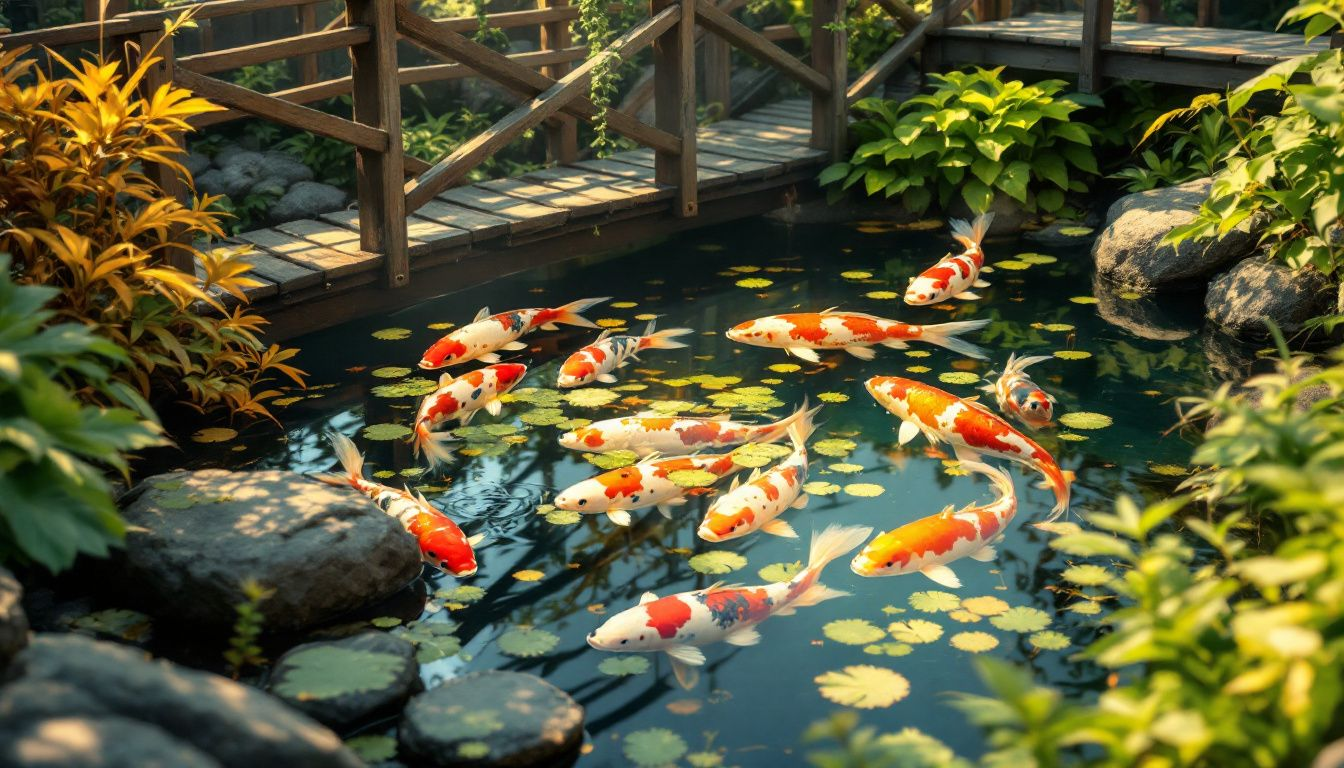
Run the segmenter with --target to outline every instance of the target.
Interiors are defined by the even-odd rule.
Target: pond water
[[[505,278],[380,317],[296,339],[314,388],[278,409],[287,431],[279,440],[262,425],[234,441],[197,447],[194,464],[322,472],[335,466],[324,431],[352,435],[368,456],[368,471],[403,472],[470,534],[487,532],[478,575],[460,582],[484,589],[484,594],[451,593],[458,581],[428,572],[423,621],[457,623],[461,653],[424,665],[427,684],[473,670],[498,668],[534,672],[570,693],[588,710],[585,766],[627,765],[625,736],[664,727],[680,735],[690,751],[722,751],[725,765],[768,766],[801,763],[800,732],[841,707],[822,696],[815,678],[824,673],[864,664],[899,672],[909,682],[909,695],[889,706],[863,712],[863,721],[889,732],[913,726],[974,757],[982,748],[976,730],[947,704],[946,691],[981,692],[970,649],[1031,666],[1041,680],[1081,697],[1098,691],[1104,675],[1089,666],[1066,661],[1092,635],[1095,609],[1079,587],[1061,577],[1068,559],[1047,547],[1049,534],[1028,525],[1045,519],[1053,501],[1038,479],[1020,468],[1011,468],[1022,506],[992,562],[959,561],[960,590],[944,589],[921,575],[868,579],[853,575],[842,557],[823,576],[824,584],[853,594],[760,625],[763,640],[753,648],[721,644],[704,648],[708,659],[697,687],[683,691],[674,680],[666,657],[650,657],[647,671],[620,677],[598,667],[613,656],[588,648],[584,636],[649,590],[660,595],[701,588],[721,579],[746,584],[765,583],[759,570],[805,559],[808,534],[831,523],[873,526],[876,533],[939,511],[946,505],[988,501],[992,497],[984,478],[960,475],[922,437],[903,447],[896,443],[896,421],[864,392],[862,381],[872,375],[909,375],[966,397],[975,394],[975,384],[940,383],[940,375],[986,372],[1012,352],[1049,355],[1066,351],[1032,369],[1035,379],[1058,398],[1061,412],[1103,413],[1115,422],[1102,429],[1049,429],[1038,436],[1063,467],[1076,472],[1071,518],[1109,505],[1118,493],[1157,496],[1170,490],[1189,457],[1189,448],[1175,433],[1173,399],[1208,385],[1208,368],[1196,337],[1148,340],[1103,319],[1094,297],[1088,236],[1072,248],[1047,248],[1010,239],[989,242],[987,262],[1011,261],[987,276],[984,300],[953,305],[906,307],[900,300],[907,279],[935,261],[952,243],[945,230],[898,229],[880,222],[790,227],[763,219],[692,232],[620,258],[586,259]],[[498,419],[480,414],[467,453],[440,475],[415,475],[418,465],[403,440],[371,440],[361,436],[366,425],[411,423],[419,397],[384,397],[443,330],[435,324],[469,322],[483,304],[495,310],[559,305],[582,296],[614,296],[585,314],[607,326],[610,320],[640,331],[639,315],[657,315],[659,327],[688,326],[690,349],[647,352],[624,371],[607,406],[557,405],[567,418],[599,419],[650,409],[653,401],[712,402],[712,396],[751,405],[762,400],[763,389],[734,397],[735,387],[766,387],[779,404],[769,409],[771,419],[785,415],[806,396],[826,401],[814,439],[853,440],[853,450],[812,455],[811,479],[841,486],[786,514],[800,540],[758,534],[724,544],[702,542],[695,531],[709,500],[700,496],[665,520],[653,510],[636,512],[634,526],[620,530],[602,515],[577,522],[536,512],[557,490],[600,471],[581,455],[557,446],[559,426],[530,426],[518,418],[554,396],[524,392]],[[778,350],[735,345],[723,332],[743,320],[802,307],[805,311],[835,306],[920,323],[993,319],[988,330],[970,339],[991,351],[991,362],[972,361],[926,344],[907,351],[880,349],[872,362],[823,352],[821,365],[791,359]],[[567,326],[525,338],[532,348],[512,356],[532,366],[523,387],[553,388],[562,358],[590,341],[597,331]],[[714,550],[745,556],[746,565],[721,576],[694,571],[689,557]],[[978,614],[934,592],[993,599],[973,604]],[[517,626],[542,630],[498,640]],[[865,620],[881,632],[840,620]]]

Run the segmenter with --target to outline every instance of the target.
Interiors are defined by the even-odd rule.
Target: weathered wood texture
[[[652,13],[665,13],[675,8],[679,11],[679,24],[665,32],[655,41],[653,54],[655,75],[655,124],[661,129],[679,137],[680,145],[676,153],[657,151],[655,157],[655,182],[675,188],[676,195],[673,211],[676,216],[687,217],[696,215],[698,203],[695,156],[696,152],[696,89],[694,37],[696,0],[651,0],[650,9]]]

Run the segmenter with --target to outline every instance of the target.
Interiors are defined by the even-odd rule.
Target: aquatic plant
[[[0,250],[13,253],[15,278],[22,284],[44,284],[60,289],[48,305],[55,319],[82,323],[124,351],[125,359],[112,376],[145,397],[178,398],[196,410],[222,409],[237,415],[270,417],[265,402],[280,393],[266,384],[277,374],[301,384],[301,372],[286,363],[297,351],[263,343],[258,336],[265,319],[247,309],[244,289],[256,283],[246,276],[249,266],[240,250],[197,247],[195,241],[223,237],[218,216],[208,209],[216,199],[206,195],[183,203],[163,188],[146,170],[154,165],[192,185],[174,138],[190,129],[186,119],[217,108],[170,84],[142,95],[142,83],[159,60],[154,49],[146,50],[134,69],[96,56],[72,63],[54,53],[50,57],[64,74],[52,77],[24,57],[27,47],[0,53]],[[173,252],[193,257],[201,274],[184,272],[162,263]],[[111,402],[100,389],[84,387],[77,391],[92,402]],[[185,23],[185,16],[168,24],[168,35]],[[225,307],[226,296],[238,302],[232,310]]]
[[[54,287],[16,285],[11,279],[9,256],[0,256],[0,500],[0,561],[35,562],[54,572],[70,567],[78,553],[103,556],[124,537],[125,528],[113,502],[105,471],[128,472],[123,453],[165,442],[151,416],[123,407],[98,407],[82,403],[75,389],[97,389],[104,400],[138,402],[137,396],[112,378],[111,369],[127,360],[125,352],[80,323],[54,323],[55,313],[43,306],[59,294]]]
[[[1064,207],[1067,192],[1087,192],[1087,180],[1099,173],[1092,146],[1096,130],[1069,117],[1086,104],[1100,103],[1091,97],[1061,94],[1067,84],[1061,80],[1046,80],[1029,86],[1017,80],[1002,80],[1002,68],[929,75],[935,83],[932,91],[900,102],[871,98],[859,101],[854,108],[870,116],[850,126],[859,145],[849,161],[829,165],[818,178],[833,199],[861,181],[868,196],[900,197],[904,206],[921,214],[932,204],[947,208],[957,193],[974,213],[987,212],[998,195],[1006,195],[1031,212],[1057,213]]]
[[[259,644],[259,639],[264,631],[264,616],[260,609],[261,604],[275,593],[274,588],[266,588],[254,581],[249,580],[240,585],[243,595],[243,600],[234,606],[237,614],[229,642],[229,647],[223,652],[223,656],[234,679],[238,679],[248,667],[264,665],[267,661]]]

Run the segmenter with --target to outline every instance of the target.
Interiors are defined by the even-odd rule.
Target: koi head
[[[911,558],[899,537],[893,531],[879,535],[859,552],[851,561],[851,570],[860,576],[873,577],[905,574]]]
[[[560,436],[559,441],[560,445],[571,450],[602,450],[606,440],[601,429],[590,427],[583,427],[566,432]]]
[[[698,529],[697,534],[703,540],[716,543],[731,540],[745,535],[748,531],[751,521],[751,516],[749,510],[743,509],[736,513],[722,513],[711,508]]]
[[[931,304],[941,300],[942,290],[932,278],[925,276],[919,276],[911,279],[904,296],[904,303],[913,306],[922,306]]]
[[[567,488],[555,496],[552,502],[557,509],[587,513],[602,513],[607,511],[613,500],[606,493],[607,487],[597,478],[591,478],[579,482]]]
[[[769,327],[771,318],[760,318],[739,324],[728,330],[726,335],[730,340],[741,343],[758,346],[768,346],[773,342],[776,335],[773,329]]]
[[[910,381],[899,377],[879,376],[865,380],[865,388],[878,403],[895,415],[903,419],[908,419],[910,415],[906,395]]]
[[[1024,422],[1033,427],[1041,427],[1050,425],[1053,415],[1054,404],[1048,395],[1040,389],[1035,389],[1019,402],[1018,406],[1021,417]]]
[[[417,537],[423,561],[433,567],[459,578],[474,575],[477,571],[478,566],[473,549],[457,526],[445,517],[431,522],[427,528],[421,530]]]
[[[421,369],[430,370],[449,366],[463,361],[468,351],[467,346],[456,337],[456,333],[451,333],[441,338],[428,348],[418,364]]]
[[[678,641],[678,632],[691,617],[691,607],[678,596],[657,598],[649,594],[644,597],[639,605],[621,612],[610,618],[587,636],[587,642],[593,649],[615,652],[646,652],[660,650]]]
[[[588,383],[587,376],[568,373],[562,370],[557,379],[557,386],[560,388],[573,388],[582,386]]]

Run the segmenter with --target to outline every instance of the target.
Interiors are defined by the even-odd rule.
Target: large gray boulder
[[[1112,205],[1107,214],[1105,227],[1093,246],[1093,255],[1098,273],[1106,279],[1122,285],[1148,291],[1185,290],[1198,287],[1226,265],[1250,255],[1255,246],[1256,237],[1246,221],[1217,241],[1187,240],[1175,248],[1162,244],[1161,240],[1175,228],[1193,221],[1195,213],[1206,197],[1211,183],[1209,179],[1200,179],[1176,186],[1145,191],[1124,196]]]
[[[112,715],[152,727],[223,766],[250,768],[354,767],[362,765],[334,733],[266,694],[217,675],[187,669],[165,661],[150,660],[144,654],[119,645],[68,634],[40,634],[13,662],[19,681],[0,689],[0,730],[17,730],[35,740],[44,732],[41,728],[24,730],[24,723],[65,723],[57,732],[110,734],[107,718]],[[145,729],[137,729],[137,738],[150,739]]]
[[[300,181],[291,186],[285,194],[270,207],[269,218],[273,221],[279,223],[314,217],[320,214],[340,210],[345,206],[346,194],[337,187],[313,181]]]
[[[421,686],[415,647],[405,639],[382,632],[370,631],[344,639],[306,643],[292,648],[277,660],[272,670],[267,688],[276,697],[312,718],[341,732],[382,715],[393,713]],[[357,665],[370,675],[359,690],[329,690],[322,687],[322,676],[314,673],[325,668]]]
[[[262,153],[264,164],[264,176],[273,179],[277,179],[287,187],[301,181],[311,181],[314,177],[314,171],[293,155],[283,151],[271,150]]]
[[[232,626],[236,606],[243,599],[242,584],[250,579],[276,592],[261,604],[267,631],[304,629],[383,599],[410,583],[422,570],[417,543],[396,521],[352,489],[330,487],[298,474],[281,471],[234,472],[209,470],[156,475],[132,490],[123,513],[131,528],[124,546],[109,565],[107,578],[123,595],[138,601],[142,609],[179,622],[221,628]]]
[[[27,719],[0,723],[0,765],[29,768],[218,768],[221,764],[188,743],[175,738],[157,727],[109,714],[96,717],[57,717],[39,720]]]
[[[23,590],[20,584],[9,571],[0,567],[0,677],[13,657],[27,645],[29,624],[22,606]]]
[[[1311,267],[1295,270],[1277,261],[1257,257],[1243,260],[1211,282],[1205,298],[1205,316],[1226,333],[1244,340],[1264,339],[1269,333],[1264,321],[1270,320],[1286,333],[1291,334],[1301,330],[1307,320],[1332,312],[1335,301],[1335,289],[1323,274]]]
[[[573,763],[582,740],[584,709],[562,690],[535,676],[518,672],[490,671],[466,675],[449,681],[413,699],[404,712],[399,729],[399,740],[404,754],[424,764],[444,768],[479,766],[518,768],[562,766]]]

